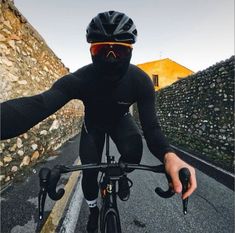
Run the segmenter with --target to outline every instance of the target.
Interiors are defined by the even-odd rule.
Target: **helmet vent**
[[[130,29],[133,24],[133,22],[130,18],[128,21],[123,27],[124,30],[127,31]]]
[[[115,24],[119,24],[121,20],[123,17],[123,15],[121,14],[117,16],[115,20]]]
[[[100,14],[100,19],[102,23],[107,23],[107,19],[104,14]]]
[[[98,28],[93,19],[91,23],[90,22],[90,27],[94,30],[98,30]]]
[[[110,24],[104,24],[103,26],[105,30],[108,35],[112,35],[116,27],[116,25]]]
[[[114,12],[115,11],[109,11],[109,13],[111,16]]]

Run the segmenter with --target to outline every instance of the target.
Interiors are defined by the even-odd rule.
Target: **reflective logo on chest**
[[[123,105],[131,105],[131,103],[130,102],[118,101],[117,102],[118,104]]]

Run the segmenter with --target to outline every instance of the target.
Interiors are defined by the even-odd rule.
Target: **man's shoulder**
[[[90,69],[90,65],[86,65],[78,69],[77,71],[69,73],[65,75],[56,81],[53,86],[55,88],[61,89],[66,88],[71,90],[75,88],[75,89],[84,87],[88,79],[85,78],[85,77],[91,68]]]
[[[142,96],[147,94],[148,95],[152,93],[154,93],[154,88],[153,83],[151,79],[148,75],[147,73],[146,73],[141,69],[137,66],[132,64],[130,64],[129,71],[130,72],[129,74],[131,78],[132,82],[132,83],[134,86],[137,94],[142,98]]]
[[[137,66],[132,64],[130,64],[129,68],[129,72],[130,76],[132,76],[135,81],[135,82],[140,83],[140,84],[144,82],[148,82],[151,81],[151,80],[147,73],[146,73],[141,69]]]
[[[80,68],[71,74],[77,77],[81,77],[86,76],[90,73],[93,72],[93,65],[92,63],[87,65],[86,65]]]
[[[136,65],[132,64],[130,64],[129,67],[129,71],[137,75],[144,76],[148,76],[145,72]]]

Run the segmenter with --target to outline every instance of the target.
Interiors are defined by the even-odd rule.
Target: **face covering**
[[[93,66],[94,64],[95,69],[100,75],[104,80],[111,83],[120,81],[123,77],[127,71],[130,63],[131,57],[131,52],[130,55],[124,58],[115,58],[112,56],[106,58],[99,56],[92,56]]]

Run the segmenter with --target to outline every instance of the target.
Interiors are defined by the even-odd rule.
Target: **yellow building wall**
[[[168,58],[164,59],[155,61],[136,65],[147,73],[151,79],[153,79],[153,75],[158,75],[158,86],[154,86],[156,91],[160,89],[170,85],[176,81],[180,79],[188,76],[194,73],[193,71],[175,62]]]

